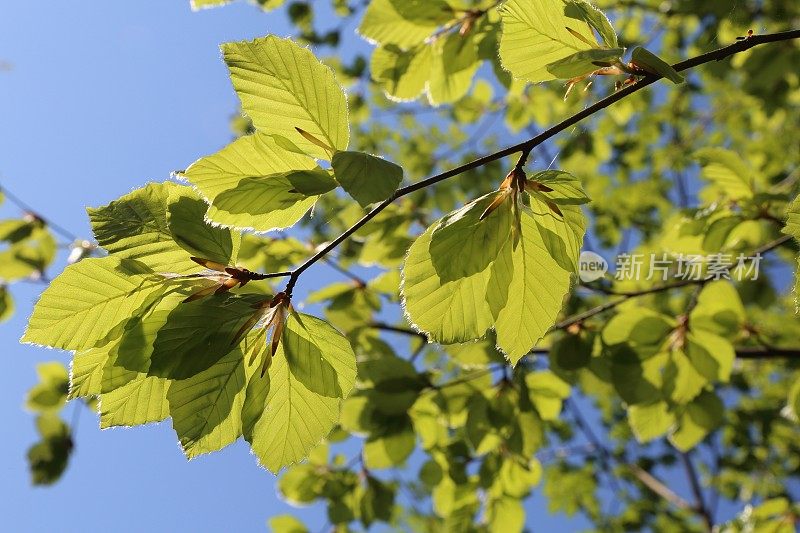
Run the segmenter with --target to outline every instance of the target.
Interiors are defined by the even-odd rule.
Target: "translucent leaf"
[[[301,521],[290,515],[279,515],[269,518],[268,524],[272,533],[308,533],[308,530]]]
[[[236,264],[241,238],[240,233],[212,226],[204,220],[208,206],[195,191],[188,187],[174,187],[169,194],[169,206],[167,212],[167,222],[169,230],[175,242],[192,256],[199,257],[228,265]]]
[[[430,74],[432,61],[431,46],[421,45],[405,51],[392,43],[375,48],[370,61],[370,70],[372,78],[380,83],[387,96],[393,100],[400,101],[408,101],[416,99],[425,89]]]
[[[44,271],[55,259],[57,251],[57,243],[50,230],[46,227],[33,224],[26,224],[26,233],[24,237],[18,240],[12,240],[8,246],[0,252],[0,279],[9,282],[20,280]]]
[[[73,357],[70,369],[70,376],[69,399],[83,398],[100,394],[104,367],[108,358],[108,350],[104,348],[93,348],[88,350],[76,353]]]
[[[47,412],[58,411],[66,404],[69,380],[67,369],[59,362],[38,363],[36,370],[40,381],[30,389],[26,396],[26,407],[31,410],[37,412]]]
[[[162,421],[169,416],[169,405],[167,399],[167,394],[170,382],[165,379],[140,374],[133,380],[115,389],[101,394],[100,411],[100,428],[135,426]]]
[[[563,399],[569,397],[570,391],[570,386],[551,371],[540,371],[528,373],[525,377],[525,381],[531,402],[535,407],[540,416],[544,420],[556,420],[561,411]]]
[[[134,259],[145,264],[156,272],[169,272],[182,273],[198,271],[199,267],[188,258],[192,255],[176,243],[167,221],[167,211],[171,192],[178,194],[181,187],[172,183],[151,184],[125,195],[105,206],[94,208],[87,208],[93,231],[98,244],[112,254],[120,258]]]
[[[368,469],[382,469],[391,468],[402,465],[414,450],[416,442],[416,435],[410,420],[407,415],[393,417],[384,421],[382,429],[379,434],[371,436],[365,443],[363,450],[365,465]]]
[[[244,179],[271,175],[296,170],[313,170],[317,165],[311,157],[296,154],[281,147],[277,138],[257,132],[253,134],[242,137],[234,141],[217,153],[204,157],[193,163],[181,176],[195,186],[210,203],[221,193],[234,188]]]
[[[559,205],[582,204],[589,202],[590,199],[584,190],[580,179],[566,172],[557,170],[548,170],[536,173],[530,176],[529,180],[543,185],[552,190],[542,192],[542,195],[553,202]]]
[[[663,77],[677,84],[683,83],[686,79],[669,64],[651,52],[641,47],[635,47],[632,52],[632,62],[641,68],[649,72]]]
[[[560,262],[552,256],[553,246],[548,246],[545,239],[563,235],[574,235],[570,230],[568,234],[552,232],[559,226],[565,226],[562,222],[547,221],[547,217],[537,217],[527,209],[521,209],[521,237],[515,249],[513,239],[509,239],[494,264],[492,270],[492,280],[489,286],[488,299],[494,315],[498,346],[514,365],[535,346],[553,324],[562,306],[564,297],[570,289],[570,272],[562,267],[565,262],[576,262],[580,244],[574,246],[575,242],[562,244]]]
[[[35,306],[22,342],[44,345],[67,350],[84,350],[92,347],[113,329],[130,318],[148,298],[165,290],[164,278],[153,273],[140,262],[109,256],[102,258],[89,258],[67,267],[62,274],[52,281]]]
[[[753,186],[754,182],[753,171],[745,161],[736,153],[722,148],[705,148],[695,152],[694,155],[700,160],[702,167],[701,176],[715,185],[721,193],[733,200],[751,199],[754,193]]]
[[[549,205],[541,200],[538,194],[530,197],[530,210],[535,215],[534,219],[543,243],[551,258],[563,269],[576,274],[578,270],[578,262],[585,232],[587,227],[587,220],[579,205],[562,205],[557,208],[558,213]]]
[[[590,43],[594,42],[593,30],[585,21],[570,17],[567,13],[570,7],[561,0],[544,0],[533,2],[526,0],[509,0],[500,7],[503,23],[503,29],[499,52],[503,66],[512,73],[514,77],[533,82],[548,81],[556,77],[547,70],[547,65],[578,52],[595,48]],[[576,37],[573,32],[579,34],[583,39]]]
[[[617,35],[606,15],[601,11],[586,0],[567,0],[567,5],[575,9],[568,9],[569,16],[582,19],[598,32],[606,47],[613,48],[618,47]]]
[[[333,155],[332,164],[336,179],[348,193],[364,207],[372,203],[384,200],[392,195],[397,189],[403,177],[403,169],[397,165],[384,159],[361,152],[341,151]]]
[[[337,183],[330,173],[319,168],[313,170],[293,171],[286,176],[294,190],[306,196],[311,196],[320,195],[333,190],[337,187]]]
[[[222,225],[261,231],[268,231],[290,227],[302,218],[315,204],[318,196],[308,197],[296,191],[289,178],[294,172],[287,172],[254,178],[246,178],[240,181],[236,187],[222,192],[215,197],[208,212],[208,218]]]
[[[148,371],[148,375],[174,379],[188,379],[210,368],[236,347],[236,341],[242,327],[254,314],[265,296],[256,294],[233,295],[229,294],[220,294],[181,304],[169,313],[159,330],[152,345],[151,361]],[[164,311],[153,317],[156,322],[164,320]],[[149,328],[145,323],[142,329],[146,332]]]
[[[73,443],[69,426],[65,423],[56,414],[45,414],[37,417],[37,427],[41,436],[41,440],[29,448],[27,455],[33,485],[51,485],[60,479],[67,466],[69,458],[73,449]]]
[[[229,353],[208,369],[188,379],[175,381],[171,384],[167,396],[172,423],[185,454],[190,458],[206,453],[218,450],[236,441],[242,432],[241,416],[244,398],[246,380],[244,354],[237,348]]]
[[[274,472],[305,457],[311,449],[327,435],[339,419],[340,398],[348,396],[354,384],[356,372],[355,356],[346,339],[329,325],[309,315],[292,313],[287,322],[283,338],[268,371],[268,379],[254,379],[248,387],[245,407],[247,414],[244,433],[261,465]],[[323,394],[337,389],[337,395],[331,396]],[[306,383],[314,389],[323,393],[311,391]]]
[[[458,33],[450,33],[431,44],[431,67],[428,88],[429,101],[433,105],[438,105],[455,102],[465,95],[469,90],[473,78],[481,63],[477,51],[477,47],[471,34],[463,36]]]
[[[724,406],[720,398],[712,392],[705,392],[690,403],[678,419],[678,428],[669,438],[670,442],[678,449],[682,451],[687,451],[695,446],[704,439],[706,435],[717,428],[723,422]]]
[[[486,296],[493,258],[485,251],[488,245],[490,249],[499,249],[510,236],[509,213],[508,201],[483,221],[478,220],[481,215],[497,196],[495,192],[473,202],[432,226],[416,240],[409,250],[403,269],[402,295],[405,312],[413,323],[437,342],[451,344],[479,338],[492,326],[494,319],[486,300]],[[440,235],[439,240],[445,244],[451,239],[441,237],[452,233],[461,239],[459,247],[439,246],[437,255],[432,251],[433,232],[440,227],[448,227]],[[438,268],[446,266],[444,274],[440,274]],[[463,276],[456,275],[453,270],[463,272]],[[447,224],[452,219],[454,224]]]
[[[710,382],[728,382],[735,358],[735,349],[729,340],[709,332],[700,330],[692,330],[687,336],[686,353],[696,370]]]
[[[225,61],[229,68],[233,85],[241,100],[243,111],[251,118],[256,129],[261,132],[284,136],[309,154],[328,159],[326,151],[298,133],[297,127],[321,140],[334,150],[346,150],[349,140],[349,127],[347,105],[344,93],[336,81],[332,70],[318,61],[309,49],[301,47],[291,40],[269,36],[261,39],[223,44],[222,50]]]
[[[629,406],[627,413],[628,421],[633,432],[636,438],[639,442],[649,442],[667,433],[675,423],[674,413],[670,412],[668,404],[662,401],[649,404],[640,404]]]
[[[560,79],[567,79],[576,78],[591,73],[600,68],[595,62],[608,62],[619,61],[625,49],[620,48],[611,48],[609,49],[593,49],[580,51],[558,60],[551,63],[546,66],[547,72]]]
[[[451,8],[444,0],[373,0],[369,4],[358,30],[359,34],[369,41],[381,44],[393,44],[404,49],[423,42],[430,36],[442,25],[457,16]]]

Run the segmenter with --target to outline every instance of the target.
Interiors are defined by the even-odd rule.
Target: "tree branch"
[[[700,484],[698,476],[690,457],[687,452],[680,452],[680,456],[683,463],[690,486],[695,499],[695,504],[694,509],[698,515],[702,518],[707,531],[711,532],[714,526],[714,522],[706,505]]]
[[[647,75],[635,82],[587,107],[541,133],[526,141],[482,157],[473,161],[399,189],[391,196],[376,206],[340,235],[295,269],[291,274],[285,292],[290,297],[300,275],[311,266],[325,256],[391,204],[400,198],[450,178],[498,160],[515,153],[522,152],[520,161],[525,161],[532,150],[547,140],[581,121],[661,79],[660,75]],[[709,62],[718,61],[758,45],[800,38],[800,29],[776,33],[754,36],[672,65],[676,71],[684,71]]]

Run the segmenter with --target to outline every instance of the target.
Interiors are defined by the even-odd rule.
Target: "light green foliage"
[[[7,286],[1,284],[0,289],[0,323],[1,323],[9,319],[13,315],[14,311],[14,302],[10,292]]]
[[[290,40],[272,36],[261,39],[224,44],[222,48],[224,59],[230,70],[233,85],[242,102],[243,111],[252,119],[256,130],[272,135],[280,135],[310,154],[320,157],[330,156],[326,151],[299,134],[295,128],[300,128],[319,139],[333,150],[346,150],[349,142],[349,129],[347,105],[343,91],[336,81],[332,70],[319,62],[310,51],[299,46]]]
[[[670,65],[656,55],[644,48],[640,47],[635,47],[632,52],[632,62],[637,66],[652,74],[660,75],[676,84],[683,83],[686,79]]]
[[[330,432],[339,417],[339,401],[348,396],[355,382],[355,356],[346,338],[328,324],[310,315],[291,313],[281,343],[265,376],[251,380],[244,406],[251,418],[245,421],[246,426],[245,437],[251,444],[253,451],[263,466],[276,473],[284,466],[299,461]]]
[[[548,66],[578,52],[586,51],[595,47],[595,39],[590,25],[580,17],[586,11],[573,7],[571,8],[561,0],[546,0],[539,2],[530,2],[526,0],[510,0],[502,5],[501,10],[503,29],[499,52],[504,67],[512,73],[514,77],[531,82],[547,81],[559,77],[548,70]],[[581,38],[570,32],[567,28],[577,33]]]
[[[397,165],[378,157],[364,153],[348,151],[341,151],[334,154],[331,163],[337,180],[348,193],[364,207],[372,203],[384,200],[391,196],[396,190],[403,178],[403,169]]]
[[[69,376],[62,365],[45,365],[25,404],[37,412],[40,440],[28,451],[34,482],[51,483],[63,473],[72,447],[71,433],[58,414],[68,401],[81,401],[99,414],[101,427],[133,426],[167,420],[189,459],[218,450],[244,437],[260,464],[277,474],[277,491],[291,505],[320,504],[332,530],[519,531],[535,526],[539,517],[525,515],[532,496],[546,498],[548,508],[602,531],[690,531],[707,529],[706,512],[716,523],[710,500],[742,511],[719,531],[793,530],[798,511],[787,494],[798,478],[800,385],[795,365],[800,329],[785,275],[797,265],[796,248],[800,233],[796,166],[800,51],[793,40],[760,46],[693,68],[689,84],[662,59],[685,60],[745,36],[754,19],[768,31],[787,29],[800,13],[791,0],[752,4],[620,2],[582,0],[374,0],[333,2],[290,2],[283,13],[297,31],[296,41],[271,36],[222,46],[242,108],[233,118],[234,141],[175,174],[189,184],[150,184],[88,213],[100,251],[79,240],[70,265],[44,289],[23,341],[74,351]],[[0,221],[0,319],[7,314],[8,281],[44,278],[65,233],[35,214]],[[518,152],[446,177],[439,174],[535,136],[613,93],[625,82],[630,88],[613,104]],[[578,258],[583,247],[601,254],[613,268],[603,279],[580,283]],[[760,251],[764,257],[757,278],[749,261],[712,281],[711,255],[737,260]],[[614,254],[640,254],[644,259],[635,280],[614,275]],[[357,32],[376,46],[370,55],[335,48]],[[273,531],[302,533],[309,528],[284,514],[268,520]],[[691,494],[684,461],[695,463],[706,509]],[[677,82],[639,91],[647,72]],[[439,175],[430,186],[397,191],[400,184]],[[331,52],[325,67],[305,44]],[[681,261],[701,257],[695,280]],[[264,10],[283,2],[258,0]]]

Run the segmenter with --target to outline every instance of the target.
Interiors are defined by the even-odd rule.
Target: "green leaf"
[[[332,166],[337,180],[348,194],[359,202],[362,207],[387,199],[396,191],[403,177],[403,169],[397,165],[381,158],[360,152],[346,151],[339,151],[332,157]]]
[[[565,234],[565,222],[552,219],[550,215],[536,216],[528,208],[521,208],[521,237],[515,248],[513,238],[508,240],[493,266],[488,298],[494,315],[498,346],[506,355],[511,363],[515,364],[535,346],[554,323],[563,303],[564,298],[570,288],[570,272],[564,269],[565,263],[576,262],[580,244],[574,239],[575,235],[569,228]],[[558,239],[560,250],[548,243],[546,239]],[[558,260],[551,255],[554,250],[559,253]],[[563,243],[562,235],[572,242]],[[580,230],[581,241],[584,234]]]
[[[289,315],[282,337],[282,343],[289,368],[293,376],[311,392],[322,396],[344,398],[348,396],[355,382],[355,355],[349,342],[344,336],[329,324],[314,316],[295,312]]]
[[[228,265],[236,264],[241,238],[240,233],[212,226],[205,221],[205,216],[208,206],[195,191],[188,187],[174,187],[169,194],[169,206],[167,210],[167,222],[169,230],[175,242],[192,256],[207,259]]]
[[[667,433],[675,423],[675,415],[670,411],[667,403],[662,401],[649,404],[639,404],[629,406],[627,413],[628,421],[633,432],[636,438],[639,442],[649,442]]]
[[[669,438],[670,442],[678,449],[685,452],[691,449],[704,439],[709,433],[719,427],[723,420],[724,406],[720,398],[712,392],[704,392],[688,405],[678,420],[678,428]]]
[[[579,51],[551,63],[546,66],[547,72],[560,79],[567,79],[576,78],[591,73],[600,68],[595,62],[610,62],[619,61],[621,56],[624,52],[624,48],[611,48],[609,49],[592,49]]]
[[[430,104],[436,106],[457,101],[468,93],[473,78],[481,63],[472,34],[463,36],[458,33],[450,33],[445,36],[436,40],[431,46],[431,67],[428,85],[428,93]]]
[[[199,159],[180,175],[196,187],[210,203],[221,193],[234,188],[244,179],[271,175],[298,170],[310,170],[318,167],[312,158],[289,151],[282,147],[279,138],[257,132],[237,139],[216,153]]]
[[[371,475],[366,475],[366,486],[364,487],[359,500],[359,514],[362,523],[366,529],[377,520],[387,522],[391,520],[394,503],[395,493],[394,489]]]
[[[14,310],[14,302],[10,292],[7,286],[0,284],[0,323],[5,322],[13,316]]]
[[[552,190],[539,193],[549,200],[559,205],[578,205],[587,203],[591,201],[584,189],[580,179],[566,172],[557,170],[545,170],[529,176],[529,180],[543,185]]]
[[[692,364],[699,373],[710,382],[728,382],[729,380],[735,358],[735,351],[731,342],[727,339],[706,331],[693,329],[687,336],[685,350]]]
[[[410,419],[406,414],[401,416],[388,418],[382,423],[383,427],[379,434],[371,436],[364,444],[363,453],[365,465],[368,469],[383,469],[401,466],[414,450],[416,442],[416,435]]]
[[[330,154],[297,132],[296,128],[300,128],[336,150],[346,150],[349,140],[349,126],[347,105],[344,93],[336,81],[332,70],[318,61],[311,51],[296,44],[291,40],[269,36],[264,38],[225,44],[221,46],[225,61],[229,68],[233,85],[241,100],[243,111],[251,118],[256,129],[264,133],[281,135],[315,157],[328,158]]]
[[[209,368],[188,379],[174,381],[170,386],[167,396],[172,423],[184,452],[189,458],[221,449],[237,440],[242,433],[241,415],[243,406],[246,381],[244,355],[238,348],[229,353]]]
[[[632,52],[632,62],[637,66],[652,74],[664,77],[676,84],[683,83],[686,79],[669,64],[651,52],[642,47],[635,47]]]
[[[116,327],[129,319],[146,300],[166,290],[165,279],[153,273],[140,262],[111,256],[102,258],[89,258],[67,267],[62,274],[52,281],[35,306],[22,342],[49,346],[66,350],[84,350],[92,347]]]
[[[40,381],[28,391],[26,398],[26,407],[31,410],[37,412],[50,412],[60,410],[66,403],[69,384],[69,376],[66,368],[59,362],[38,363],[36,370]]]
[[[193,272],[200,269],[197,264],[190,260],[190,253],[176,243],[167,221],[170,193],[181,194],[180,190],[184,188],[172,183],[151,184],[125,195],[105,206],[94,208],[87,208],[93,231],[98,244],[116,257],[137,260],[158,272],[173,272],[180,273]]]
[[[37,417],[37,428],[42,438],[39,442],[30,447],[27,455],[33,485],[51,485],[60,479],[67,466],[73,448],[73,444],[69,426],[65,423],[55,414],[45,414]]]
[[[311,196],[320,195],[333,190],[339,185],[330,173],[321,169],[315,169],[309,170],[293,171],[287,175],[287,179],[296,191],[305,196]]]
[[[563,399],[570,397],[570,386],[551,371],[539,371],[530,373],[525,376],[525,381],[531,402],[535,407],[540,416],[544,420],[556,420],[561,411]]]
[[[787,210],[787,218],[785,226],[781,231],[785,234],[792,235],[796,240],[800,241],[800,194],[792,201]]]
[[[551,80],[557,77],[548,71],[547,66],[574,53],[594,48],[590,43],[595,41],[592,29],[585,21],[570,17],[567,12],[573,12],[575,8],[571,8],[561,0],[544,0],[533,2],[526,0],[509,0],[499,7],[502,16],[503,30],[499,52],[503,66],[512,73],[514,77],[534,83]],[[577,38],[567,27],[584,38]]]
[[[308,197],[296,191],[290,180],[295,171],[253,178],[245,178],[234,188],[222,192],[214,198],[207,216],[212,220],[223,225],[263,232],[290,227],[298,221],[313,207],[317,200],[317,196]]]
[[[586,0],[566,0],[568,8],[566,12],[569,16],[580,19],[586,22],[596,31],[597,31],[606,47],[615,48],[618,46],[618,42],[616,33],[605,14]]]
[[[257,311],[258,307],[265,299],[264,295],[253,294],[233,295],[228,293],[210,296],[187,303],[180,304],[171,311],[164,311],[154,314],[152,321],[163,324],[158,330],[152,346],[151,362],[147,373],[152,376],[174,379],[185,379],[190,378],[212,367],[227,354],[236,348],[237,335],[243,326]],[[142,328],[145,332],[150,329],[145,321]],[[148,349],[147,343],[143,343],[143,348]]]
[[[272,533],[308,533],[308,530],[303,523],[296,518],[290,515],[279,515],[270,518],[267,522]]]
[[[352,389],[356,373],[355,356],[346,339],[329,325],[309,315],[291,313],[287,322],[282,341],[268,371],[268,378],[256,379],[248,387],[245,403],[244,434],[260,464],[273,472],[300,460],[329,433],[339,419],[340,398],[348,395]],[[336,391],[334,396],[324,394]]]
[[[496,197],[497,193],[493,193],[468,204],[463,208],[434,224],[416,240],[409,250],[403,269],[403,283],[401,289],[405,312],[413,323],[435,341],[445,344],[463,342],[481,337],[492,326],[494,319],[486,300],[493,257],[483,251],[490,245],[490,249],[499,249],[508,239],[511,227],[504,222],[509,220],[510,210],[507,201],[483,221],[479,220],[481,215]],[[440,235],[441,242],[446,243],[451,239],[441,237],[452,234],[462,239],[458,247],[441,246],[434,253],[432,239],[434,231],[441,227],[446,229]],[[449,265],[441,275],[436,268]],[[454,275],[460,271],[464,276]]]
[[[441,26],[457,16],[452,9],[444,0],[372,0],[368,6],[363,19],[358,29],[358,33],[368,41],[380,44],[393,44],[403,49],[422,43]]]
[[[78,352],[73,356],[70,372],[70,382],[68,399],[83,398],[99,395],[102,391],[101,387],[104,367],[108,359],[108,350],[104,347],[100,347]]]
[[[608,347],[623,344],[628,346],[642,359],[652,356],[661,351],[666,338],[676,325],[672,319],[648,309],[642,308],[634,308],[620,312],[607,322],[602,332],[602,340]]]
[[[704,148],[694,152],[694,156],[699,159],[702,166],[701,176],[713,184],[724,195],[733,200],[742,200],[752,198],[754,194],[754,179],[753,172],[749,165],[735,152],[721,148]]]
[[[405,51],[393,43],[378,47],[373,53],[370,62],[370,70],[372,78],[380,83],[387,97],[395,101],[408,101],[416,99],[425,90],[427,81],[430,76],[432,60],[431,47],[426,45],[421,45]]]
[[[546,249],[554,261],[563,269],[573,273],[578,273],[578,262],[585,232],[587,227],[587,220],[579,205],[562,205],[557,208],[560,213],[556,213],[554,209],[540,199],[538,193],[530,196],[530,210],[535,216],[536,225]]]
[[[57,242],[49,229],[36,224],[25,223],[25,237],[18,240],[11,240],[9,245],[0,252],[0,279],[10,282],[37,275],[43,272],[55,259],[57,251]]]
[[[167,400],[167,395],[170,383],[168,380],[156,377],[149,377],[140,373],[136,378],[120,387],[102,394],[100,405],[100,425],[103,429],[111,427],[127,427],[159,422],[166,419],[169,415],[169,404]]]

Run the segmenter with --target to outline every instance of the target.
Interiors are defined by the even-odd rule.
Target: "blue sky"
[[[81,236],[90,236],[84,207],[102,205],[150,181],[164,181],[173,170],[183,168],[200,156],[217,150],[230,140],[229,119],[237,104],[218,50],[219,43],[271,34],[291,34],[283,14],[262,14],[245,3],[192,14],[186,0],[138,0],[130,3],[86,0],[79,2],[6,2],[0,17],[0,61],[12,64],[12,70],[0,73],[0,182],[44,215]],[[188,462],[181,453],[169,423],[135,429],[99,431],[95,418],[84,408],[77,427],[76,450],[66,475],[54,488],[31,489],[24,454],[36,437],[32,416],[21,408],[25,392],[35,381],[35,362],[56,359],[67,362],[68,355],[17,344],[40,286],[20,282],[13,290],[18,310],[13,320],[0,326],[0,345],[4,351],[5,369],[0,374],[0,411],[5,429],[0,448],[0,529],[12,531],[181,530],[204,531],[262,531],[267,517],[292,510],[277,498],[272,474],[260,469],[241,441],[219,453]],[[544,498],[537,494],[528,507],[528,524],[569,530],[589,525],[586,521],[547,516]],[[323,509],[315,507],[301,513],[314,532],[324,525]],[[311,273],[319,283],[332,279],[333,273],[320,265]],[[0,211],[3,218],[20,214],[6,204]],[[681,491],[684,480],[667,479]]]

